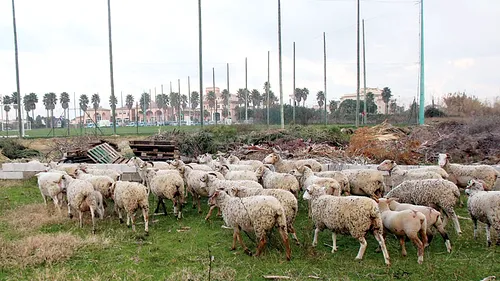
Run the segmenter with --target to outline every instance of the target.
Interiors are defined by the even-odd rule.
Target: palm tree
[[[70,98],[68,93],[67,92],[63,92],[60,94],[60,98],[59,100],[64,111],[64,116],[66,119],[66,114],[67,110],[69,107]],[[67,116],[68,124],[68,128],[69,126],[69,111],[68,114],[68,118]]]
[[[16,117],[16,121],[18,117],[17,113],[18,114],[17,108],[18,110],[18,105],[17,92],[13,92],[11,98],[10,97],[11,103],[12,104],[15,111]]]
[[[169,104],[169,98],[167,94],[161,93],[163,94],[159,94],[156,98],[156,103],[159,109],[163,110],[162,111],[163,119],[163,123],[165,120],[165,111],[167,107]]]
[[[302,99],[303,103],[303,107],[305,107],[305,102],[309,94],[309,90],[307,88],[303,88],[301,91]]]
[[[191,94],[191,109],[194,111],[197,107],[199,105],[199,101],[200,97],[199,98],[199,93],[195,91],[194,90]]]
[[[262,100],[262,97],[260,93],[257,89],[254,89],[251,91],[250,98],[252,101],[252,105],[254,111],[256,106],[257,107],[259,108]]]
[[[325,103],[325,95],[323,91],[319,91],[316,96],[317,101],[320,108],[322,108]]]
[[[241,88],[237,91],[236,95],[238,99],[238,103],[239,111],[238,109],[239,115],[239,119],[243,119],[241,117],[241,112],[240,107],[241,109],[241,104],[244,104],[246,99],[246,90],[242,88]]]
[[[132,121],[131,110],[133,107],[134,103],[134,99],[133,95],[129,94],[126,97],[126,107],[128,108],[129,112],[129,122]]]
[[[392,96],[392,94],[390,88],[386,87],[384,87],[381,94],[382,96],[383,101],[385,104],[385,112],[386,116],[388,114],[388,110],[390,99]]]
[[[330,113],[332,114],[336,111],[338,106],[338,102],[334,101],[336,100],[331,100],[329,104]]]
[[[172,110],[172,118],[174,115],[174,109],[178,109],[179,105],[179,94],[175,92],[171,92],[169,97],[170,101],[170,103]],[[175,118],[174,119],[175,121]]]
[[[53,111],[57,102],[57,97],[55,93],[51,92],[50,93],[46,93],[43,98],[43,102],[46,110],[47,110],[47,120],[49,120],[50,120],[51,128],[53,128]],[[50,119],[49,119],[49,115],[48,113],[50,110]],[[47,126],[49,123],[50,122],[47,122]]]
[[[113,113],[114,111],[116,115],[116,106],[118,101],[117,100],[116,96],[114,95],[110,95],[109,102],[110,106],[112,110]],[[116,122],[116,116],[112,116],[112,120],[115,124]]]
[[[84,114],[83,118],[85,119],[86,112],[88,108],[89,100],[87,95],[83,94],[80,96],[79,103],[80,109],[83,110]],[[84,121],[80,120],[80,123],[83,124],[83,122]]]
[[[99,109],[100,101],[100,96],[96,93],[91,96],[91,101],[93,106],[94,112],[94,122],[98,123],[97,122],[97,110]]]
[[[206,99],[208,105],[211,109],[210,116],[212,117],[209,119],[213,120],[213,109],[215,108],[215,104],[216,98],[215,92],[211,91],[207,94]]]
[[[143,115],[143,120],[145,123],[146,119],[146,115],[147,109],[149,109],[151,99],[149,93],[145,92],[143,92],[140,99],[139,104],[140,102],[140,107],[142,111]]]
[[[24,103],[24,107],[28,117],[29,120],[29,116],[27,112],[32,111],[32,117],[33,121],[35,120],[34,111],[36,108],[36,103],[38,102],[38,98],[36,94],[35,93],[31,93],[29,94],[24,96],[23,103]]]
[[[296,88],[294,93],[295,97],[295,100],[297,104],[295,104],[300,106],[300,103],[302,99],[303,94],[302,93],[302,89],[298,88]]]
[[[6,125],[8,131],[9,123],[8,114],[11,108],[10,105],[12,103],[11,98],[12,97],[7,95],[3,97],[4,110],[6,114]]]
[[[228,115],[229,117],[229,110],[227,110],[231,107],[229,105],[230,95],[229,91],[226,89],[224,89],[221,94],[221,96],[223,103],[223,110],[222,114],[225,119]]]
[[[183,94],[185,95],[181,95],[181,106],[183,110],[187,107],[188,103],[188,99],[187,95]]]

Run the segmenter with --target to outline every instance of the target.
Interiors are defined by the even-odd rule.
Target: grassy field
[[[306,214],[306,204],[302,201],[296,227],[302,246],[292,245],[292,260],[287,263],[278,235],[273,233],[270,243],[260,258],[246,256],[240,248],[231,252],[232,230],[220,228],[223,223],[221,218],[214,218],[208,222],[188,205],[185,209],[185,218],[178,221],[171,214],[167,216],[152,216],[149,236],[144,236],[143,225],[139,223],[137,233],[120,224],[116,216],[108,213],[104,219],[98,221],[98,231],[96,235],[90,235],[91,225],[87,214],[84,228],[80,230],[76,219],[71,220],[64,216],[48,215],[34,180],[20,182],[4,181],[0,183],[0,280],[209,280],[208,275],[211,268],[211,280],[263,280],[262,275],[284,275],[296,280],[315,280],[308,277],[315,276],[322,280],[479,280],[487,276],[500,273],[500,247],[486,248],[484,229],[480,233],[480,240],[472,240],[472,222],[461,218],[463,233],[459,238],[452,230],[452,226],[448,225],[454,251],[448,255],[441,237],[437,237],[426,251],[424,264],[418,266],[415,247],[408,245],[408,257],[403,258],[400,253],[399,244],[396,239],[388,236],[387,243],[392,263],[390,268],[385,267],[381,253],[375,253],[376,241],[368,234],[368,248],[363,261],[353,261],[360,245],[353,238],[340,235],[338,241],[339,251],[332,255],[325,243],[331,244],[331,233],[327,231],[321,232],[317,249],[311,248],[313,227]],[[255,249],[255,244],[244,234],[243,238],[250,249]],[[457,211],[461,217],[468,217],[464,207]],[[204,200],[204,214],[208,206]],[[151,210],[155,206],[151,197]],[[213,256],[211,266],[209,256]]]

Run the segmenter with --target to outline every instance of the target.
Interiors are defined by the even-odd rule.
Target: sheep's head
[[[393,168],[396,167],[397,164],[396,163],[394,160],[384,160],[377,168],[377,170],[382,171],[392,171]]]
[[[240,160],[237,156],[233,155],[231,155],[226,159],[228,160],[230,164],[238,164]]]
[[[391,202],[395,201],[395,199],[393,198],[380,198],[376,199],[373,199],[377,202],[380,211],[390,210],[389,206]]]
[[[318,196],[326,195],[326,188],[315,184],[313,184],[306,188],[306,190],[303,196],[303,199],[306,200],[310,200],[313,198],[320,197]]]
[[[264,166],[259,166],[261,167],[258,167],[255,171],[256,176],[259,178],[263,176],[266,168],[267,170],[268,168]]]
[[[114,191],[116,187],[116,182],[114,182],[108,187],[108,191],[111,196],[111,197],[114,201]]]
[[[298,178],[302,176],[303,174],[301,173],[299,168],[294,168],[296,169],[291,169],[293,170],[289,171],[289,175],[290,174]]]
[[[226,194],[223,190],[218,189],[214,191],[213,194],[211,194],[208,200],[208,204],[211,206],[217,205],[217,201],[219,198],[219,200],[223,198]]]
[[[484,191],[484,185],[482,181],[480,180],[475,179],[471,179],[468,183],[465,190],[465,194],[468,195],[469,195],[475,191]]]
[[[275,152],[273,152],[265,157],[263,161],[264,164],[273,164],[277,163],[280,159],[280,156]]]
[[[240,190],[240,188],[233,186],[231,187],[230,187],[224,190],[227,194],[233,197],[238,197],[238,194]]]
[[[220,167],[217,167],[217,170],[224,175],[228,173],[230,170],[229,166],[225,165],[221,165]]]
[[[448,153],[444,154],[442,153],[438,155],[438,163],[440,167],[444,167],[447,163],[448,164],[451,158],[451,157]]]

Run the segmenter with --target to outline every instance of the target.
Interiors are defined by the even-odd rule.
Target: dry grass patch
[[[31,236],[15,241],[5,241],[0,238],[0,263],[2,267],[11,268],[25,268],[29,266],[40,265],[49,265],[69,259],[80,247],[94,244],[105,245],[110,243],[106,240],[95,236],[84,239],[69,233],[61,233],[57,234],[42,234]]]
[[[63,223],[67,218],[63,215],[65,208],[62,208],[61,215],[58,215],[55,207],[52,202],[48,202],[48,207],[43,204],[32,204],[20,206],[12,210],[5,212],[0,219],[8,224],[18,231],[23,232],[27,232],[39,229],[42,226],[50,224],[54,224]]]
[[[208,279],[208,267],[206,272],[196,271],[191,268],[184,268],[181,270],[176,272],[164,280],[167,280],[165,281],[184,280],[196,281],[201,280],[216,280],[227,281],[236,280],[236,270],[232,268],[225,267],[217,268],[211,270],[210,279]]]

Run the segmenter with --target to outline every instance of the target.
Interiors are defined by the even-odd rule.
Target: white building
[[[377,113],[380,114],[385,114],[385,104],[382,98],[382,89],[376,88],[366,88],[366,93],[370,92],[374,94],[374,99],[377,106]],[[357,97],[356,93],[349,93],[351,94],[346,94],[340,97],[340,103],[345,100],[348,99],[356,100],[358,98]],[[363,88],[361,88],[360,91],[360,100],[364,101],[364,92],[365,92]]]

